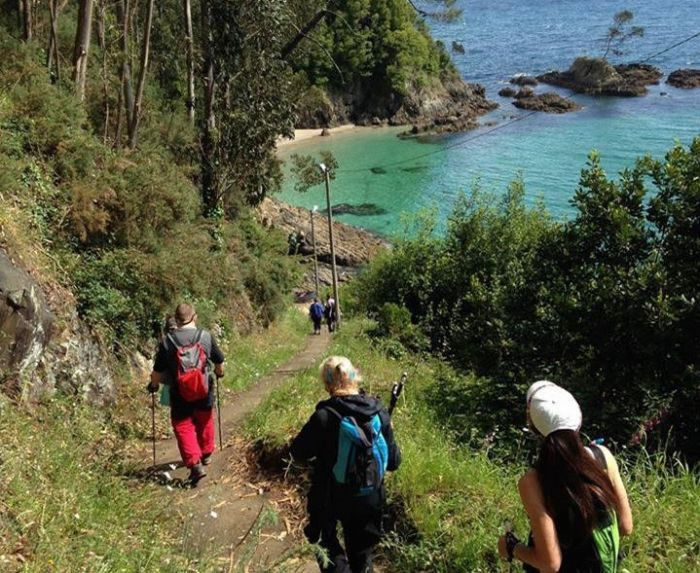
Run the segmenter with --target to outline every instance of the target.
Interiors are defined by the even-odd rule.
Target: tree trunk
[[[108,137],[110,114],[109,95],[108,70],[108,58],[106,40],[105,18],[106,8],[106,0],[101,0],[97,16],[97,30],[99,46],[102,53],[102,68],[103,90],[103,111],[104,115],[103,128],[103,144],[107,145]]]
[[[124,104],[124,110],[126,113],[126,122],[128,127],[131,124],[134,106],[134,101],[131,80],[130,54],[129,45],[130,13],[130,0],[119,0],[116,4],[117,16],[118,20],[122,25],[122,33],[120,38],[121,60],[120,88],[118,102],[115,135],[114,143],[115,147],[119,147],[121,143],[122,109],[122,101]]]
[[[147,15],[142,46],[140,66],[136,95],[131,122],[129,125],[129,144],[132,149],[136,146],[138,127],[140,119],[146,75],[149,62],[150,48],[150,41],[153,17],[154,5],[154,0],[149,0]]]
[[[74,81],[76,94],[80,101],[84,101],[85,97],[85,89],[87,73],[88,55],[91,37],[93,5],[93,0],[80,0],[74,55]]]
[[[49,0],[50,24],[49,44],[47,52],[47,66],[51,75],[52,81],[54,84],[60,82],[60,63],[57,34],[57,24],[59,13],[59,9],[57,0]],[[52,66],[54,70],[52,73]]]
[[[297,35],[290,40],[282,49],[281,54],[282,59],[287,59],[301,41],[304,38],[316,27],[325,16],[329,14],[328,10],[324,9],[318,12],[298,31]]]
[[[202,183],[202,196],[207,216],[213,214],[218,206],[218,198],[216,190],[216,176],[213,157],[215,150],[214,134],[216,127],[214,111],[214,101],[216,85],[211,40],[211,11],[210,0],[201,0],[201,35],[204,79],[204,115],[201,147]]]
[[[195,125],[195,90],[194,67],[194,43],[191,8],[191,0],[183,0],[184,8],[187,49],[187,74],[188,96],[186,104],[188,115],[191,125]]]
[[[31,41],[33,37],[33,21],[32,6],[33,0],[20,0],[21,2],[23,25],[23,39],[26,41]]]

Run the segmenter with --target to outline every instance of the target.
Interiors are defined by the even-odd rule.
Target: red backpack
[[[168,338],[175,348],[176,368],[176,382],[179,394],[184,401],[191,402],[202,400],[208,396],[208,383],[206,375],[207,356],[206,351],[200,341],[202,330],[197,330],[194,341],[190,344],[179,346],[171,334],[168,334]]]

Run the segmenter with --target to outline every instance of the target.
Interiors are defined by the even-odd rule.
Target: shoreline
[[[339,126],[331,128],[321,128],[303,129],[295,128],[294,133],[295,134],[293,139],[279,137],[276,144],[278,150],[294,146],[304,142],[308,142],[320,138],[330,136],[359,129],[362,127],[354,124],[344,124]],[[321,134],[325,130],[329,134],[325,136]]]

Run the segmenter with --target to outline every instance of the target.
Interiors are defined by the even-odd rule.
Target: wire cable
[[[488,135],[524,120],[540,112],[537,111],[530,111],[507,121],[494,127],[463,140],[443,146],[438,149],[401,160],[383,164],[350,169],[338,169],[336,173],[356,173],[377,170],[383,170],[419,160],[434,155],[447,152],[451,149],[465,145],[475,140]],[[698,32],[664,49],[650,55],[637,63],[645,63],[682,45],[700,36],[700,32]],[[572,94],[562,98],[565,100],[571,100],[577,94]]]

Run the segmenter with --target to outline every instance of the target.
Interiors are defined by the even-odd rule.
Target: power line
[[[669,51],[694,39],[700,36],[700,32],[698,32],[665,49],[651,55],[644,59],[639,63],[645,63],[650,60]]]
[[[464,140],[440,147],[439,149],[401,160],[380,165],[349,169],[339,169],[336,173],[356,173],[384,169],[401,165],[419,160],[434,155],[446,152],[454,148],[464,145],[482,137],[526,119],[540,112],[536,111],[530,111],[507,121],[492,128],[477,134]],[[670,51],[700,36],[700,31],[662,50],[652,54],[637,63],[645,63],[652,59]],[[563,100],[571,100],[575,94],[563,97]]]

